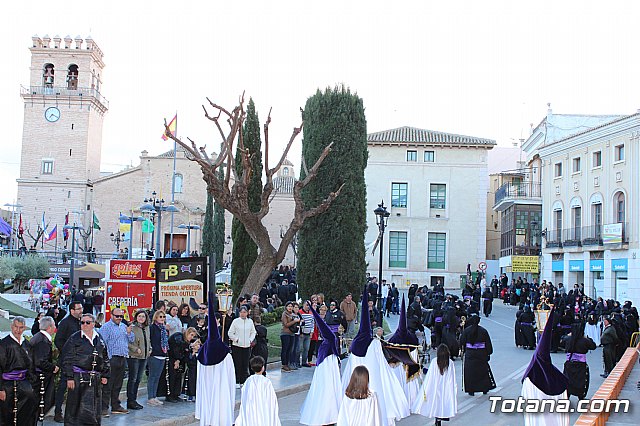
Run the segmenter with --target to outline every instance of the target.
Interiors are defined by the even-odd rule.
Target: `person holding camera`
[[[198,334],[195,328],[190,327],[182,333],[175,333],[168,338],[169,352],[168,350],[169,360],[168,364],[169,368],[169,385],[168,394],[165,401],[173,403],[179,402],[182,389],[183,376],[186,370],[187,360],[190,350],[190,344],[192,340],[198,336]]]
[[[300,319],[293,311],[293,302],[287,302],[281,318],[282,328],[280,337],[281,339],[281,362],[282,366],[281,368],[283,372],[291,372],[290,363],[293,362],[291,355],[294,344],[294,340],[299,329]]]

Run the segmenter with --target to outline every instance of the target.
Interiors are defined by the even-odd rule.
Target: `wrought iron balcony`
[[[595,225],[591,226],[583,227],[582,234],[582,246],[603,246],[602,231],[602,225]]]
[[[621,223],[621,236],[615,233],[605,234],[605,227],[608,225],[597,225],[582,227],[577,227],[560,230],[549,230],[546,234],[546,248],[552,248],[594,246],[607,246],[619,244],[625,245],[629,243],[628,223]]]
[[[541,188],[541,184],[536,182],[526,181],[525,182],[515,183],[508,182],[502,185],[495,193],[495,200],[493,208],[496,211],[503,211],[507,208],[516,203],[525,204],[542,204]]]
[[[21,86],[21,90],[20,93],[22,97],[39,96],[54,97],[59,96],[70,97],[80,99],[84,99],[91,100],[88,98],[93,97],[108,110],[109,107],[109,102],[105,97],[101,95],[99,91],[94,88],[79,87],[75,89],[71,89],[67,87],[57,86],[33,86],[27,87]]]
[[[548,230],[546,236],[546,247],[549,248],[561,248],[562,246],[562,231],[560,230]]]
[[[575,227],[573,228],[565,229],[563,239],[563,247],[574,247],[582,245],[582,227]]]

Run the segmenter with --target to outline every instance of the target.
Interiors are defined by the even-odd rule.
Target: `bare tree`
[[[197,146],[196,142],[189,138],[185,142],[171,133],[165,119],[165,134],[185,149],[187,157],[200,165],[208,191],[220,205],[230,212],[244,225],[247,232],[258,247],[258,255],[241,290],[241,294],[252,294],[260,289],[272,271],[283,259],[293,239],[305,220],[325,212],[340,193],[344,184],[326,196],[323,201],[316,206],[305,206],[301,197],[301,191],[315,178],[322,163],[331,150],[332,142],[327,145],[315,163],[308,171],[304,179],[296,181],[293,190],[295,204],[294,215],[277,248],[272,245],[268,232],[262,221],[269,211],[274,189],[273,178],[282,165],[294,141],[302,131],[303,123],[294,128],[284,151],[279,160],[273,168],[269,168],[269,126],[271,122],[271,109],[264,125],[264,170],[266,181],[262,189],[260,210],[254,213],[250,210],[248,202],[248,188],[251,176],[250,154],[244,147],[242,130],[245,117],[244,93],[240,98],[237,106],[231,111],[207,99],[212,115],[203,104],[204,116],[215,124],[222,140],[221,152],[213,159],[206,153],[206,146]],[[236,139],[241,152],[243,168],[240,172],[235,168],[234,145]],[[219,179],[217,169],[226,165],[223,177]],[[228,130],[223,128],[225,120]]]

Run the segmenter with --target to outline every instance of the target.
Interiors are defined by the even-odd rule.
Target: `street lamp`
[[[143,199],[145,204],[139,207],[142,212],[149,212],[147,213],[156,212],[158,215],[158,230],[156,244],[156,258],[161,257],[162,252],[160,250],[160,241],[162,233],[161,222],[162,212],[169,212],[173,213],[181,211],[173,205],[164,206],[165,200],[161,198],[157,198],[157,194],[154,190],[152,193],[152,197]]]
[[[145,219],[144,217],[138,216],[133,216],[133,214],[129,215],[129,216],[120,214],[120,222],[125,221],[129,221],[131,225],[130,227],[129,244],[128,255],[127,259],[132,259],[133,239],[134,222],[137,221],[144,221]]]
[[[112,233],[110,235],[110,240],[115,244],[116,248],[116,252],[118,252],[119,254],[120,244],[123,241],[124,233],[121,235],[119,231],[115,233],[116,234]]]
[[[190,233],[192,229],[197,230],[201,229],[199,225],[193,225],[189,222],[188,224],[181,224],[177,227],[180,229],[187,229],[187,247],[186,251],[190,256]]]
[[[76,230],[80,230],[84,229],[82,224],[78,224],[74,223],[72,226],[68,224],[63,226],[63,230],[72,230],[72,237],[71,256],[70,275],[69,273],[70,283],[70,287],[73,288],[74,284],[75,260],[75,234]]]
[[[382,199],[381,202],[374,211],[376,218],[376,223],[379,229],[379,235],[378,237],[380,246],[379,257],[378,292],[377,302],[380,318],[379,326],[382,326],[382,276],[383,262],[384,240],[384,233],[390,214],[384,205],[384,201]]]
[[[20,204],[15,204],[7,203],[3,205],[6,207],[11,207],[12,209],[11,228],[12,226],[12,235],[10,235],[10,251],[15,249],[16,244],[14,238],[14,234],[16,239],[17,237],[17,232],[14,231],[15,227],[15,219],[16,209],[20,209],[24,206]]]

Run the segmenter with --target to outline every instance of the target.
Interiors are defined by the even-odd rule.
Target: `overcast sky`
[[[242,91],[254,98],[262,123],[272,106],[271,161],[281,152],[293,126],[300,123],[299,109],[317,89],[344,83],[364,99],[369,133],[403,125],[495,139],[501,146],[528,135],[530,123],[536,124],[545,116],[549,101],[555,113],[632,114],[639,108],[640,60],[637,49],[640,2],[498,1],[206,1],[112,1],[69,3],[42,1],[4,3],[4,23],[0,28],[4,56],[0,70],[0,109],[3,120],[2,154],[0,158],[0,206],[16,197],[24,107],[19,94],[20,85],[28,85],[31,35],[92,36],[105,54],[102,93],[111,103],[103,131],[102,171],[117,171],[129,164],[136,165],[141,150],[156,154],[171,149],[170,143],[161,141],[163,119],[178,113],[178,132],[214,149],[220,145],[212,126],[202,115],[201,105],[207,97],[232,109]],[[297,140],[290,158],[298,166],[302,139]]]

